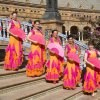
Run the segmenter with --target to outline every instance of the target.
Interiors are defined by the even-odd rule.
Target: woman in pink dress
[[[12,19],[9,23],[9,26],[7,30],[10,35],[9,42],[9,43],[6,49],[5,61],[4,65],[4,69],[9,70],[18,70],[19,69],[19,65],[20,67],[23,61],[23,55],[22,50],[23,52],[22,47],[22,39],[15,35],[11,34],[11,33],[10,29],[15,28],[16,28],[20,29],[21,27],[21,25],[17,18],[17,12],[13,12],[12,15]]]
[[[74,39],[72,35],[69,35],[68,38],[68,43],[65,48],[65,55],[67,58],[67,63],[64,71],[63,86],[65,89],[75,89],[76,87],[80,82],[81,74],[81,70],[79,66],[79,63],[77,63],[73,60],[69,58],[68,59],[68,54],[71,53],[72,53],[76,54],[77,50],[80,55],[80,50],[78,46],[74,44]]]
[[[61,73],[63,72],[63,58],[62,58],[50,51],[49,54],[50,56],[48,62],[47,60],[46,68],[47,66],[46,75],[46,80],[48,81],[52,81],[54,83],[58,82],[60,77],[61,77]],[[60,38],[58,36],[58,31],[57,30],[53,30],[52,33],[52,37],[50,39],[49,43],[56,43],[61,44]]]
[[[39,29],[40,23],[40,22],[41,21],[37,20],[35,21],[34,22],[34,27],[33,28],[29,33],[27,37],[27,38],[31,43],[31,52],[29,54],[28,59],[28,63],[26,67],[26,75],[29,77],[42,76],[40,75],[44,74],[45,70],[44,63],[45,65],[46,57],[46,53],[45,46],[42,45],[35,41],[31,41],[30,38],[32,35],[41,35],[39,36],[43,35],[41,30]]]
[[[95,92],[98,86],[98,78],[99,80],[98,73],[98,69],[100,71],[99,69],[95,68],[95,66],[87,60],[90,58],[97,59],[97,55],[100,55],[100,52],[94,49],[94,47],[93,42],[89,42],[88,47],[89,45],[89,50],[86,51],[85,55],[86,69],[86,73],[84,79],[83,91],[86,93],[91,93],[92,95],[93,96],[94,96],[94,92]]]

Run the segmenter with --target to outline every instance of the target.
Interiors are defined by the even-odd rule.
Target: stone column
[[[57,29],[61,32],[62,32],[62,28],[63,22],[61,20],[61,16],[58,10],[58,0],[46,0],[46,10],[42,18],[43,20],[42,21],[43,29],[48,29],[46,28],[53,29]]]
[[[59,12],[58,11],[58,1],[56,0],[46,0],[46,10],[43,16],[43,19],[48,20],[55,20],[53,19],[58,20],[60,21],[61,20],[61,16]]]

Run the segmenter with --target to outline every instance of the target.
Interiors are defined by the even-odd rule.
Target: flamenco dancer
[[[29,54],[28,59],[28,63],[26,67],[26,75],[29,77],[41,76],[45,71],[45,67],[44,66],[46,59],[46,53],[45,46],[40,44],[39,42],[43,42],[41,40],[38,42],[39,41],[35,41],[31,39],[33,35],[34,36],[36,35],[40,36],[38,37],[43,36],[42,31],[39,29],[40,25],[40,21],[39,20],[35,20],[34,23],[33,28],[29,33],[27,37],[27,38],[31,43],[31,52]],[[37,36],[36,38],[38,38]]]
[[[80,54],[80,50],[78,46],[74,44],[74,39],[72,35],[69,35],[68,38],[68,43],[65,48],[65,55],[67,58],[67,64],[64,71],[63,86],[65,89],[75,89],[76,87],[80,82],[81,74],[81,70],[79,66],[79,60],[78,62],[74,61],[71,57],[70,59],[70,56],[67,55],[72,53],[73,55],[77,56],[76,60],[77,59],[79,59],[79,55],[77,55]],[[78,54],[76,55],[76,53],[78,50]]]
[[[46,80],[54,83],[58,82],[60,77],[61,77],[61,75],[63,71],[63,58],[56,54],[52,51],[49,49],[49,59],[46,64],[47,69],[46,72]],[[58,36],[58,31],[57,30],[53,30],[52,33],[51,37],[49,41],[49,44],[52,43],[52,45],[58,44],[59,46],[61,43],[60,38]]]
[[[94,93],[98,87],[98,86],[99,78],[100,80],[98,73],[99,75],[98,71],[100,71],[100,62],[97,57],[97,55],[100,55],[100,52],[96,50],[95,49],[93,44],[94,43],[90,41],[88,44],[89,48],[90,49],[86,51],[85,55],[86,69],[86,73],[84,79],[83,91],[86,93],[92,94],[93,97],[94,95]]]
[[[19,69],[19,65],[20,67],[23,61],[22,45],[22,39],[20,38],[16,35],[12,34],[11,29],[16,28],[20,29],[21,27],[21,25],[18,19],[17,18],[17,12],[13,12],[12,15],[12,19],[9,23],[9,25],[7,31],[10,35],[9,42],[9,43],[6,49],[6,53],[5,57],[4,68],[6,70],[18,70]]]

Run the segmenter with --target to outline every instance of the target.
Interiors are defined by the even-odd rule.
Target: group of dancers
[[[59,80],[63,79],[63,88],[66,89],[72,89],[74,90],[81,82],[81,77],[82,71],[79,64],[69,57],[68,58],[68,53],[75,53],[75,55],[77,51],[77,55],[80,56],[81,52],[81,50],[78,45],[77,46],[74,42],[74,37],[71,35],[68,36],[68,42],[65,47],[65,54],[64,54],[67,59],[67,61],[65,62],[63,57],[62,57],[58,55],[54,52],[50,50],[49,51],[49,56],[48,60],[46,55],[47,45],[51,43],[61,45],[61,41],[59,37],[58,36],[58,32],[57,30],[53,30],[51,36],[51,37],[46,45],[42,45],[39,43],[35,41],[31,41],[30,38],[31,36],[36,34],[39,35],[44,35],[40,29],[39,30],[40,22],[41,21],[37,20],[35,22],[34,20],[33,28],[29,33],[27,37],[27,40],[31,42],[31,50],[28,56],[28,62],[26,66],[26,73],[27,77],[38,77],[44,74],[45,74],[45,78],[47,82],[51,82],[55,83],[59,82]],[[17,18],[17,14],[18,13],[14,12],[12,14],[12,19],[9,23],[9,27],[8,27],[7,31],[10,35],[9,39],[9,43],[6,49],[6,53],[5,57],[4,68],[6,70],[18,70],[22,64],[23,62],[23,47],[22,49],[23,40],[16,35],[12,35],[10,30],[15,27],[19,28],[20,30],[21,26],[21,25]],[[88,47],[89,45],[89,49],[86,51],[85,55],[84,60],[86,64],[86,72],[84,76],[83,89],[84,92],[87,93],[94,95],[94,93],[97,89],[100,84],[100,69],[95,67],[95,66],[86,59],[91,58],[97,58],[100,53],[100,52],[95,49],[93,43],[94,42],[89,42]]]

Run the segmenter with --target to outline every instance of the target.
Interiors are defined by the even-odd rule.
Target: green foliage
[[[88,32],[84,30],[83,33],[84,40],[88,40],[89,39],[91,34]]]
[[[90,37],[89,35],[90,38],[87,40],[92,41],[93,41],[94,45],[96,49],[100,50],[100,32],[96,32],[98,31],[94,32],[94,35],[93,33]]]

